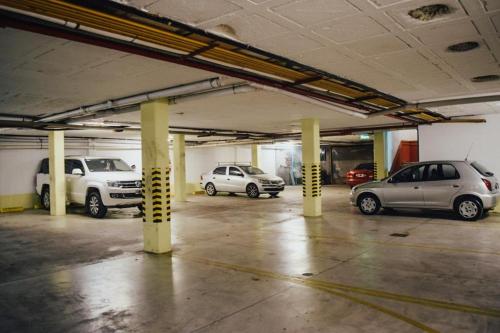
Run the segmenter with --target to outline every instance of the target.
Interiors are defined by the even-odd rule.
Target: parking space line
[[[402,302],[443,309],[478,315],[500,318],[500,309],[485,308],[449,302],[411,296],[409,295],[399,294],[372,289],[313,279],[307,279],[263,270],[256,268],[221,262],[205,258],[180,255],[174,255],[176,257],[193,261],[208,265],[257,275],[285,281],[293,283],[307,286],[318,289],[326,290],[337,293],[340,292],[350,292],[378,298],[387,299]]]
[[[353,296],[331,287],[309,283],[309,280],[267,271],[261,270],[255,268],[247,267],[226,263],[216,261],[204,258],[179,255],[174,255],[176,257],[220,268],[228,269],[270,278],[307,286],[312,288],[321,290],[345,299],[347,299],[355,303],[366,306],[402,321],[420,329],[425,332],[434,333],[439,332],[424,324],[387,308],[381,306]]]

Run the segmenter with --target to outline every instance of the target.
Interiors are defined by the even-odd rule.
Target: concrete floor
[[[328,187],[323,189],[324,214],[322,218],[304,219],[301,215],[301,188],[288,188],[281,198],[252,200],[242,196],[192,196],[187,203],[174,205],[173,226],[173,257],[142,253],[142,223],[133,209],[112,212],[103,220],[87,219],[78,208],[66,217],[50,217],[44,210],[0,215],[0,332],[365,332],[500,332],[500,216],[491,215],[476,223],[461,222],[448,213],[393,212],[371,217],[363,216],[348,204],[348,188]],[[392,237],[393,233],[408,234],[408,237]]]

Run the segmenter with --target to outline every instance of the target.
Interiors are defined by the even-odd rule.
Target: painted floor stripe
[[[262,270],[255,268],[220,262],[204,258],[176,255],[176,257],[196,261],[204,264],[239,271],[286,281],[321,289],[325,289],[344,292],[350,292],[385,299],[437,308],[493,317],[500,318],[500,309],[491,309],[472,306],[442,301],[392,293],[378,290],[365,288],[330,282],[320,280],[308,279]]]
[[[387,308],[380,306],[345,293],[334,288],[318,285],[308,284],[306,279],[299,278],[257,269],[215,261],[203,258],[179,255],[174,255],[176,257],[216,267],[238,271],[253,274],[258,276],[271,278],[302,285],[304,285],[327,292],[334,295],[347,299],[351,301],[371,308],[405,322],[426,332],[433,333],[437,333],[437,331],[426,325]]]

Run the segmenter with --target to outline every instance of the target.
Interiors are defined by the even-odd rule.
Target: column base
[[[171,246],[170,229],[170,223],[167,222],[159,223],[144,222],[143,225],[144,249],[145,252],[159,254],[170,253],[172,250]]]
[[[318,217],[322,215],[321,197],[313,197],[309,198],[304,196],[303,200],[304,214],[305,217]]]

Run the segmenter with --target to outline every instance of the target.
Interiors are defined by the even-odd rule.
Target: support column
[[[321,183],[320,146],[319,123],[318,119],[304,119],[302,122],[302,178],[303,194],[304,216],[311,217],[321,216],[322,212],[321,199]]]
[[[55,216],[66,215],[66,187],[64,163],[64,131],[50,131],[48,135],[49,147],[49,168],[50,210],[50,214]]]
[[[251,152],[252,160],[251,162],[253,167],[259,167],[260,162],[259,157],[259,145],[255,144],[252,144],[251,148]]]
[[[374,177],[375,180],[379,180],[385,178],[387,175],[385,156],[386,156],[385,141],[385,136],[384,132],[375,132],[373,136],[374,161],[375,165],[374,172],[375,172]]]
[[[168,102],[165,100],[158,100],[141,104],[141,128],[142,162],[142,174],[143,218],[144,251],[157,254],[171,252],[170,205],[170,181],[169,158],[168,126]]]
[[[175,176],[174,187],[174,201],[179,202],[186,201],[186,178],[185,155],[185,138],[184,134],[174,134],[173,147],[174,157],[173,155],[174,163],[174,172]]]

